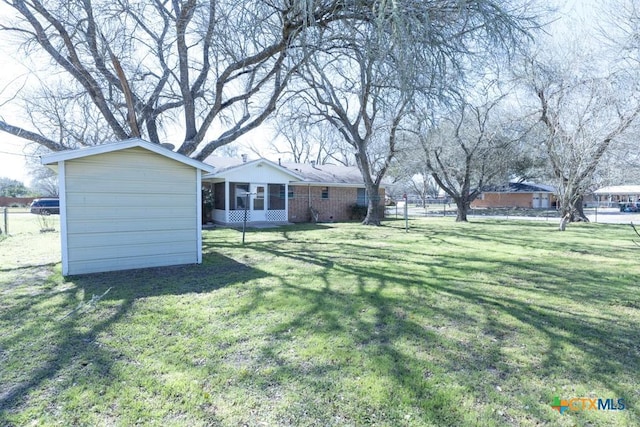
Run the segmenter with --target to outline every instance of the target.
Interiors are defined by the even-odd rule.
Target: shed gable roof
[[[41,157],[41,163],[45,165],[50,165],[58,162],[71,160],[133,148],[139,147],[168,158],[204,171],[209,172],[214,171],[211,166],[173,151],[158,144],[152,143],[136,137],[131,139],[94,146],[48,154]]]

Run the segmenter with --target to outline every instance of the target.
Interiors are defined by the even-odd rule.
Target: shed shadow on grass
[[[265,273],[220,254],[209,254],[201,265],[186,265],[69,276],[55,286],[49,283],[29,285],[33,291],[29,299],[17,297],[13,305],[0,315],[0,320],[14,321],[16,328],[0,338],[0,350],[17,355],[27,360],[37,360],[21,370],[19,376],[0,390],[0,425],[4,417],[4,411],[18,411],[24,399],[41,387],[48,381],[55,379],[54,387],[62,390],[76,383],[90,383],[92,378],[117,377],[112,371],[114,356],[110,350],[102,347],[97,341],[98,336],[129,313],[136,300],[157,296],[212,292],[233,284],[263,277]],[[48,306],[47,311],[38,311],[40,306]],[[39,353],[36,358],[30,351]],[[28,317],[30,321],[22,321]]]
[[[182,265],[110,272],[75,276],[71,276],[67,280],[75,283],[79,289],[84,290],[85,300],[90,299],[92,295],[102,295],[107,289],[112,288],[104,297],[108,299],[130,301],[140,298],[167,295],[180,295],[192,293],[204,293],[211,292],[237,282],[256,279],[265,276],[263,272],[218,253],[206,255],[203,259],[203,263],[198,265]]]

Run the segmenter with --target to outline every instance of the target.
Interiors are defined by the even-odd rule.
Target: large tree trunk
[[[457,208],[457,213],[456,222],[468,222],[467,215],[470,205],[470,201],[466,198],[454,198]]]
[[[561,217],[565,218],[568,214],[568,222],[589,222],[589,220],[586,216],[584,212],[583,203],[583,195],[566,195],[562,201],[561,206]]]
[[[583,196],[581,195],[576,198],[576,200],[573,207],[575,209],[573,210],[574,214],[572,217],[572,222],[589,222],[589,220],[586,216],[584,212],[584,209]]]
[[[371,225],[380,226],[384,211],[384,205],[380,199],[379,192],[379,185],[372,182],[365,182],[367,192],[369,195],[368,207],[366,216],[362,223],[364,225]]]

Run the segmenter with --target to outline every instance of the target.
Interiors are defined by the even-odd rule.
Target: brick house
[[[22,206],[29,206],[36,197],[0,197],[0,207],[10,207],[15,205]]]
[[[544,185],[527,183],[514,182],[510,182],[505,184],[485,187],[480,195],[471,204],[471,208],[533,208],[548,209],[555,206],[555,198],[553,188]]]
[[[353,205],[366,206],[369,200],[360,172],[356,167],[292,163],[275,163],[265,159],[249,161],[245,158],[228,158],[211,156],[204,162],[214,167],[214,172],[203,176],[204,204],[204,220],[224,224],[242,223],[246,214],[248,222],[272,222],[276,223],[317,221],[321,222],[346,221],[353,219]],[[384,188],[380,188],[379,200],[384,201]]]

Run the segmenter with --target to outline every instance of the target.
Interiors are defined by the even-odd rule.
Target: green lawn
[[[410,233],[405,233],[402,221],[389,221],[379,228],[348,224],[287,227],[249,232],[243,248],[240,233],[227,228],[204,232],[204,264],[63,278],[47,256],[38,261],[7,262],[19,246],[43,239],[57,244],[57,233],[15,235],[0,242],[0,425],[265,425],[489,426],[493,425],[632,426],[640,419],[640,309],[638,249],[629,226],[572,224],[565,233],[555,232],[556,222],[479,221],[460,225],[449,219],[433,218],[412,221]],[[624,398],[625,410],[554,411],[550,406],[554,396],[562,398]]]

